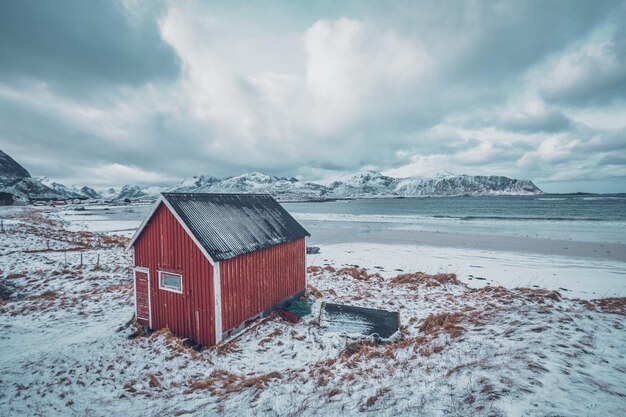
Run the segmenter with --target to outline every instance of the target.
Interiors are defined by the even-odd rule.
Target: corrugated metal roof
[[[224,260],[310,235],[277,201],[268,194],[222,194],[200,193],[162,193],[163,197],[211,257],[215,261]]]

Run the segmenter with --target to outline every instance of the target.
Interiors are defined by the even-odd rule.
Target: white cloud
[[[568,137],[562,136],[552,136],[542,141],[538,148],[534,151],[526,152],[518,161],[518,165],[523,167],[528,165],[547,162],[553,163],[571,159],[573,149],[581,142],[578,140],[573,140]]]
[[[293,71],[293,64],[287,64],[284,69],[275,64],[251,69],[247,64],[251,56],[260,62],[268,62],[266,54],[273,55],[274,51],[259,50],[255,44],[235,41],[240,50],[238,55],[249,57],[245,59],[226,54],[216,45],[222,37],[223,24],[210,15],[173,5],[161,22],[163,37],[175,50],[183,62],[186,76],[181,84],[186,95],[192,116],[219,128],[234,141],[247,137],[247,144],[253,144],[254,138],[277,140],[307,136],[328,136],[337,133],[359,119],[373,105],[369,102],[382,94],[398,95],[427,72],[430,66],[429,58],[419,46],[389,30],[382,31],[361,21],[344,18],[316,21],[301,34],[301,42],[292,45],[296,56],[302,56],[306,64],[301,72]]]
[[[335,127],[342,126],[354,121],[370,104],[370,100],[402,94],[404,89],[413,87],[431,68],[431,61],[426,52],[417,44],[401,37],[391,31],[381,31],[362,22],[346,18],[341,18],[335,21],[320,20],[307,29],[304,37],[307,59],[306,81],[308,92],[312,99],[311,107],[313,124],[323,132],[332,131]]]
[[[131,166],[115,163],[111,164],[104,164],[91,167],[85,170],[89,176],[90,183],[104,186],[114,184],[121,184],[129,178],[133,178],[138,183],[149,183],[156,184],[174,180],[173,178],[153,171],[148,171],[135,166]]]

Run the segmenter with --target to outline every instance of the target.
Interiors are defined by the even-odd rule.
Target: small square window
[[[182,275],[159,271],[160,280],[159,285],[160,289],[172,291],[182,293]]]

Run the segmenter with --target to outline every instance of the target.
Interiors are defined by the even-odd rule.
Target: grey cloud
[[[594,106],[626,101],[626,24],[626,4],[617,4],[608,20],[614,30],[613,35],[608,43],[602,47],[600,51],[595,54],[583,51],[579,52],[573,63],[580,74],[578,80],[570,84],[553,86],[548,85],[543,88],[542,95],[546,101],[579,107]]]
[[[626,128],[611,131],[599,132],[595,130],[586,128],[581,132],[585,139],[582,143],[576,146],[586,152],[611,152],[621,150],[626,150]]]
[[[182,177],[187,175],[190,169],[202,169],[206,167],[197,143],[192,141],[181,126],[173,126],[166,116],[155,114],[147,123],[150,128],[140,133],[150,138],[147,147],[145,142],[129,140],[118,140],[104,137],[85,126],[76,126],[53,112],[16,101],[0,98],[0,147],[24,163],[33,175],[45,175],[54,178],[68,178],[74,176],[84,182],[89,183],[89,179],[81,178],[86,169],[113,163],[138,167],[147,171],[163,172],[166,176]],[[133,182],[134,178],[129,178],[128,182]],[[175,141],[170,138],[176,136]]]
[[[496,94],[503,88],[505,93],[512,87],[508,83],[512,82],[527,69],[541,60],[548,54],[562,49],[572,41],[586,35],[615,9],[615,2],[609,1],[580,2],[562,1],[525,1],[504,3],[492,2],[466,3],[464,7],[455,7],[451,14],[460,13],[455,25],[450,27],[454,36],[458,37],[462,49],[454,52],[449,69],[451,77],[464,85],[468,82],[477,83]],[[462,41],[469,38],[472,42],[468,45]]]
[[[623,152],[625,153],[614,155],[609,155],[604,157],[600,160],[598,165],[602,166],[607,165],[611,165],[626,166],[626,152]]]
[[[87,1],[60,0],[56,1],[0,1],[0,82],[27,83],[32,79],[39,80],[66,93],[74,93],[89,97],[95,91],[118,85],[137,86],[152,80],[175,78],[179,72],[179,64],[176,55],[161,39],[155,19],[131,19],[121,4],[116,1],[101,0]]]
[[[545,132],[550,133],[569,130],[572,126],[571,120],[561,111],[552,109],[554,110],[547,110],[543,113],[532,115],[526,115],[519,117],[506,117],[501,120],[501,126],[505,129],[514,131],[531,133],[536,132]]]
[[[619,62],[620,69],[609,73],[604,73],[596,67],[595,62],[588,62],[583,64],[583,71],[588,75],[579,82],[567,88],[550,88],[543,91],[542,95],[545,100],[549,102],[563,104],[580,107],[603,105],[617,101],[622,101],[626,100],[626,55]]]

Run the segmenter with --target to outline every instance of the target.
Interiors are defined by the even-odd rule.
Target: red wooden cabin
[[[134,251],[134,282],[137,322],[151,329],[169,328],[176,335],[189,338],[203,345],[214,345],[241,329],[250,320],[268,313],[291,299],[302,296],[305,289],[305,239],[309,234],[281,205],[268,194],[232,194],[164,193],[136,232],[129,245]]]

